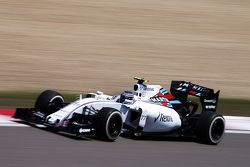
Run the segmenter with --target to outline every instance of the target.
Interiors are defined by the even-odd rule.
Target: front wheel
[[[102,140],[111,141],[115,141],[119,136],[121,132],[122,128],[123,120],[122,122],[122,117],[119,111],[113,108],[112,108],[104,107],[106,108],[102,108],[97,114],[95,120],[95,129],[97,138]]]
[[[59,93],[55,91],[51,90],[45,90],[39,95],[35,103],[35,109],[36,109],[43,112],[47,115],[52,113],[58,110],[63,107],[64,100],[63,96]]]
[[[198,119],[196,126],[196,135],[197,137],[201,142],[214,145],[219,143],[222,140],[225,128],[225,121],[223,117],[219,114],[214,112],[207,111],[203,113],[202,113],[200,117]]]

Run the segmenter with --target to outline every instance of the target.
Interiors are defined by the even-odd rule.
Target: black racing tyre
[[[64,102],[64,97],[59,93],[55,91],[51,90],[45,90],[39,95],[35,103],[35,109],[36,109],[45,113],[46,114],[50,114],[56,111],[62,107]]]
[[[225,120],[222,115],[219,114],[215,112],[207,111],[205,112],[203,112],[198,119],[196,126],[196,135],[198,140],[203,143],[215,145],[219,143],[222,139],[224,134],[225,126]]]
[[[110,141],[115,141],[119,136],[121,132],[123,123],[121,113],[117,110],[113,108],[105,107],[104,107],[97,113],[94,124],[95,124],[96,137],[101,140]]]

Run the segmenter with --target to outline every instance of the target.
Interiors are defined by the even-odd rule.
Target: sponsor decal
[[[141,85],[140,85],[138,89],[140,90],[138,91],[145,91],[147,88],[147,86],[143,84]]]
[[[86,129],[80,128],[79,131],[79,133],[87,133],[92,131],[90,129]]]
[[[141,91],[139,92],[144,91],[155,91],[154,87],[149,87],[146,85],[142,84],[138,84],[134,86],[134,90],[137,91]]]
[[[189,83],[180,83],[179,86],[182,87],[188,87],[189,85]]]
[[[202,91],[206,88],[196,85],[195,85],[191,88],[198,91]]]
[[[205,99],[204,98],[204,102],[207,103],[214,103],[214,105],[217,101],[214,99],[209,100]]]
[[[154,88],[147,87],[146,90],[147,91],[154,91]]]
[[[205,108],[208,109],[216,109],[216,106],[212,105],[206,105]]]
[[[159,113],[159,115],[155,118],[154,122],[158,121],[159,120],[161,122],[173,122],[173,118],[170,116],[165,115],[161,113]]]
[[[148,87],[145,85],[144,85],[140,87],[140,91],[154,91],[154,88],[150,87]]]

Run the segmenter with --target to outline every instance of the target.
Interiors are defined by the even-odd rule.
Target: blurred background
[[[222,97],[250,99],[250,88],[250,46],[250,1],[242,0],[150,0],[64,0],[14,0],[8,1],[0,0],[0,91],[36,91],[46,89],[54,89],[71,92],[85,92],[100,90],[109,93],[117,93],[126,89],[130,89],[134,82],[132,76],[146,77],[153,84],[161,84],[168,90],[171,80],[185,80],[216,89],[220,89]]]
[[[133,76],[148,78],[150,84],[159,84],[169,90],[171,80],[187,80],[216,90],[221,90],[219,105],[217,111],[225,116],[250,116],[250,0],[0,0],[0,111],[12,110],[17,107],[33,107],[36,99],[40,92],[45,89],[55,89],[63,94],[67,102],[74,100],[82,93],[94,92],[100,90],[108,94],[117,94],[125,90],[131,90],[134,83]],[[35,128],[3,127],[6,117],[0,113],[0,165],[8,167],[28,167],[34,164],[38,167],[51,166],[69,167],[90,166],[120,166],[148,166],[152,167],[165,166],[209,167],[214,166],[239,167],[249,167],[249,135],[241,134],[226,134],[222,143],[217,146],[209,146],[194,142],[171,139],[160,138],[152,140],[135,140],[123,137],[112,143],[95,140],[81,139],[60,134],[50,133],[46,130]],[[236,129],[244,133],[249,133],[249,128],[245,132],[240,125],[249,125],[249,118],[241,119],[240,123],[232,126],[226,122],[227,128],[232,130]]]

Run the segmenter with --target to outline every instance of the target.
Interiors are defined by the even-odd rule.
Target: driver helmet
[[[131,102],[134,98],[134,96],[133,92],[129,91],[124,91],[120,96],[120,103],[122,103],[126,100],[131,100]]]

